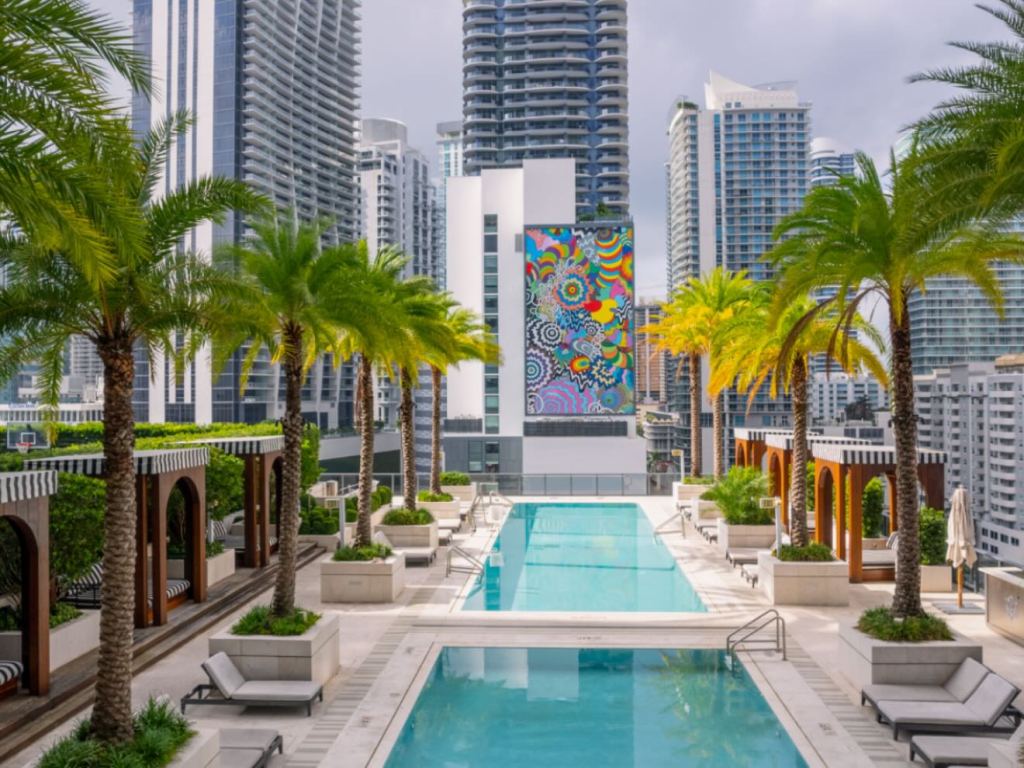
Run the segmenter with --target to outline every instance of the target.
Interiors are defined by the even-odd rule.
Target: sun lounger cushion
[[[914,754],[924,757],[933,765],[988,766],[988,746],[992,741],[1003,740],[996,737],[936,736],[919,736],[913,738],[911,748]]]
[[[0,686],[6,685],[12,681],[20,678],[24,669],[20,662],[9,660],[0,660]]]
[[[895,566],[897,551],[889,549],[872,550],[866,549],[862,551],[862,561],[864,566],[869,567],[891,567]]]
[[[950,702],[964,702],[974,692],[989,673],[985,666],[972,658],[966,658],[944,685],[907,685],[877,684],[864,686],[862,693],[865,698],[873,702],[885,701]]]
[[[883,717],[895,726],[906,724],[940,725],[982,727],[995,726],[1019,691],[1009,683],[991,672],[972,695],[963,703],[955,702],[878,701],[878,711]]]
[[[273,746],[279,735],[278,731],[267,729],[220,729],[220,749],[258,749],[262,752],[266,752]]]
[[[202,663],[203,669],[224,698],[231,699],[235,693],[246,681],[229,657],[223,652],[218,652]]]
[[[266,755],[262,750],[248,748],[244,749],[238,748],[224,749],[223,744],[218,756],[218,764],[219,768],[252,768],[259,765]]]
[[[1019,693],[1019,689],[998,675],[990,673],[964,702],[964,706],[977,717],[983,719],[986,725],[994,726],[1004,714],[1006,710]]]
[[[304,702],[313,698],[322,686],[314,681],[288,680],[274,680],[270,681],[245,681],[231,696],[232,701],[261,701]]]
[[[189,580],[182,580],[172,579],[167,581],[167,598],[170,599],[186,594],[191,586]]]
[[[943,686],[947,692],[953,696],[956,700],[965,701],[975,692],[990,672],[983,664],[972,658],[966,658]]]
[[[727,560],[734,565],[756,564],[758,560],[758,550],[745,548],[729,549],[726,554]]]
[[[453,530],[458,531],[461,527],[462,523],[461,519],[449,518],[447,519],[443,518],[437,520],[439,530]]]

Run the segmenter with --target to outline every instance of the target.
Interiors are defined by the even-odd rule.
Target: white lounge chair
[[[861,702],[862,706],[866,703],[877,709],[877,702],[882,701],[951,702],[965,702],[991,671],[973,658],[966,658],[949,678],[941,685],[921,685],[871,684],[864,687],[861,692]]]
[[[430,565],[436,559],[437,547],[397,547],[392,544],[386,535],[381,531],[376,531],[373,535],[373,542],[389,547],[393,552],[404,555],[406,564],[410,565],[414,563],[425,565]]]
[[[314,681],[289,680],[247,681],[225,653],[219,651],[201,664],[210,680],[210,684],[199,684],[181,699],[181,710],[184,714],[188,704],[197,704],[248,706],[305,707],[309,717],[314,700],[323,701],[322,686]],[[219,693],[219,697],[212,694]]]
[[[983,731],[1010,731],[1020,725],[1021,715],[1011,704],[1020,692],[1018,688],[994,673],[989,673],[973,693],[964,702],[906,701],[890,701],[882,700],[877,702],[878,720],[892,725],[894,739],[899,737],[900,733],[935,732],[953,734]]]
[[[222,729],[219,733],[220,744],[219,763],[220,768],[266,768],[275,750],[283,755],[283,739],[276,730],[248,729]]]

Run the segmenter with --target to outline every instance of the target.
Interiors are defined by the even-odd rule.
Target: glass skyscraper
[[[577,209],[581,213],[593,213],[601,203],[614,214],[626,214],[629,200],[626,0],[464,0],[463,25],[463,70],[465,173],[474,175],[484,168],[521,167],[523,159],[570,158],[576,160]]]
[[[817,137],[811,141],[809,168],[809,184],[811,188],[834,185],[841,176],[853,176],[856,172],[855,154],[831,138]]]

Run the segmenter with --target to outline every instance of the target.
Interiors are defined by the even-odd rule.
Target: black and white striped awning
[[[207,465],[209,460],[209,449],[198,447],[194,448],[171,450],[145,450],[135,451],[135,472],[140,475],[156,475],[189,469]],[[105,460],[102,454],[81,454],[79,455],[55,456],[25,461],[25,466],[29,469],[47,469],[70,473],[101,477],[105,474]]]
[[[237,456],[260,455],[284,451],[284,435],[269,435],[267,436],[227,437],[212,437],[208,439],[189,441],[181,445],[202,445],[216,448],[228,454]]]
[[[53,471],[20,471],[18,472],[6,472],[0,473],[0,504],[14,503],[52,495],[57,489],[57,474]]]
[[[773,435],[777,434],[784,435],[792,435],[792,429],[772,428],[747,428],[735,427],[733,430],[734,438],[738,440],[742,440],[750,442],[765,442],[768,435]]]
[[[873,442],[865,439],[834,435],[807,434],[807,442],[809,446],[820,444],[869,445]],[[765,443],[771,447],[792,451],[794,443],[792,434],[776,433],[767,435]]]
[[[894,446],[873,445],[825,444],[819,443],[811,446],[811,451],[814,458],[839,464],[854,465],[854,464],[879,466],[884,465],[895,465],[896,457]],[[917,453],[917,460],[919,464],[946,464],[948,455],[942,451],[918,448]]]

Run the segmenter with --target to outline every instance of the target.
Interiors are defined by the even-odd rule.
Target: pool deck
[[[319,602],[319,572],[315,562],[298,572],[297,602],[304,607],[341,616],[341,672],[325,687],[325,700],[308,718],[294,710],[197,707],[188,714],[202,728],[275,728],[284,736],[285,756],[275,756],[271,766],[381,766],[442,645],[692,648],[723,647],[726,634],[768,606],[762,591],[750,588],[717,550],[688,526],[686,537],[675,531],[662,537],[710,611],[702,614],[677,614],[462,612],[457,611],[472,576],[458,573],[446,578],[443,552],[431,568],[407,568],[407,587],[397,603],[389,605],[326,605]],[[867,607],[885,604],[891,599],[892,584],[850,584],[850,606],[839,608],[781,608],[788,628],[788,661],[768,653],[741,654],[751,674],[811,767],[909,766],[906,743],[898,743],[859,704],[859,693],[835,669],[839,622],[852,622]],[[208,656],[205,636],[191,641],[134,678],[133,695],[136,706],[149,695],[177,698],[205,679],[199,664]],[[946,616],[953,629],[983,645],[986,664],[1024,689],[1024,654],[1019,646],[986,628],[983,614]],[[626,501],[640,504],[656,527],[675,512],[668,497],[586,498],[558,499],[519,498],[515,501]],[[0,768],[22,768],[72,726],[70,722],[30,748],[0,764]],[[474,534],[459,535],[459,545],[471,553],[484,552],[498,531],[482,527]],[[215,630],[226,629],[238,617],[236,613]],[[267,603],[269,591],[253,602]]]

